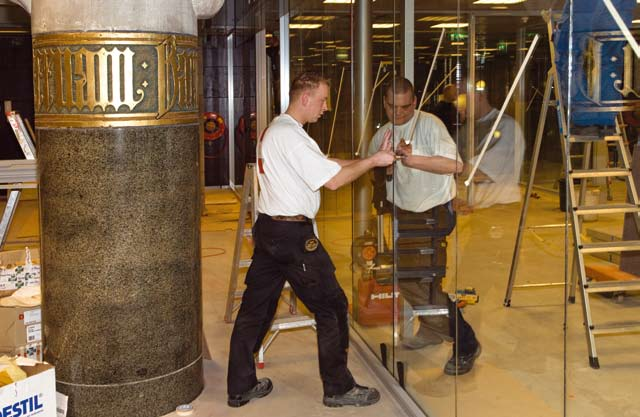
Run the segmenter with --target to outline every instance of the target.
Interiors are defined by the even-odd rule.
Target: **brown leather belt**
[[[311,220],[305,216],[303,215],[287,216],[277,215],[275,216],[271,216],[269,217],[273,220],[279,221],[298,222],[310,222]]]

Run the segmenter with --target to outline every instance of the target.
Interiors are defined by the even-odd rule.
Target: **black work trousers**
[[[449,310],[448,318],[424,316],[420,318],[421,325],[431,329],[438,329],[447,328],[457,347],[459,354],[464,355],[475,352],[478,343],[472,328],[463,317],[461,311],[443,290],[441,283],[444,275],[428,280],[407,278],[399,280],[399,290],[406,301],[413,306],[417,306],[433,304],[438,305],[447,305]],[[414,259],[399,260],[400,264],[407,262],[411,264],[422,265],[437,272],[441,267],[446,267],[446,237],[454,230],[456,223],[456,215],[453,210],[451,201],[421,213],[409,212],[396,207],[394,212],[400,228],[407,227],[413,230],[423,230],[430,236],[424,242],[432,245],[434,252],[430,260]],[[448,326],[441,321],[448,320]]]
[[[335,276],[335,268],[328,254],[315,235],[312,222],[277,221],[261,213],[254,227],[255,247],[251,265],[245,280],[246,287],[231,338],[227,382],[229,395],[240,395],[252,388],[257,382],[254,357],[271,326],[285,281],[289,282],[296,295],[315,316],[317,327],[317,338],[320,374],[325,395],[341,395],[353,388],[355,382],[347,366],[347,357],[349,340],[348,301]]]

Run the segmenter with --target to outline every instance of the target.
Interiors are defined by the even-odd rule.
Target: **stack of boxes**
[[[2,306],[2,298],[10,295],[17,290],[24,287],[35,286],[40,287],[40,272],[38,262],[38,250],[31,250],[31,255],[34,260],[30,267],[25,268],[27,254],[25,250],[0,252],[0,355],[21,356],[42,361],[42,316],[40,306]]]

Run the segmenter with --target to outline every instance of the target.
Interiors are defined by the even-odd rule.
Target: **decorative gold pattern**
[[[193,123],[198,123],[198,61],[197,38],[192,36],[146,33],[112,33],[88,32],[49,34],[35,36],[33,42],[34,99],[37,127],[139,126]]]

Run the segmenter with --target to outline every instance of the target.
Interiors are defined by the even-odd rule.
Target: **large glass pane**
[[[564,255],[562,227],[552,227],[562,223],[563,213],[559,210],[557,193],[533,189],[527,211],[522,211],[537,131],[543,133],[556,131],[545,120],[539,124],[542,101],[538,96],[544,89],[550,61],[545,23],[537,11],[507,14],[493,12],[487,5],[485,11],[474,11],[470,21],[474,38],[472,63],[464,87],[467,100],[467,114],[458,143],[467,166],[458,183],[462,202],[456,233],[456,291],[464,297],[470,291],[480,298],[463,308],[463,316],[473,329],[482,348],[473,370],[457,379],[458,416],[472,416],[475,412],[472,404],[483,404],[483,408],[500,410],[497,415],[517,414],[532,416],[560,416],[563,412],[563,293],[561,287],[548,285],[562,280]],[[528,216],[521,233],[521,248],[514,264],[514,250],[522,214]],[[557,165],[541,160],[539,166],[555,180],[558,175]],[[460,361],[468,360],[469,349],[463,350],[462,342],[458,345]],[[462,340],[466,325],[459,316],[456,324]],[[558,139],[546,135],[545,146],[557,146]],[[509,277],[512,267],[514,271],[513,293],[509,294]],[[460,373],[468,369],[461,362]]]
[[[352,159],[352,127],[351,10],[351,4],[325,4],[321,1],[290,0],[288,14],[289,42],[289,74],[291,81],[304,71],[314,71],[319,73],[330,81],[330,96],[328,102],[329,110],[315,123],[309,123],[305,127],[310,136],[316,140],[321,150],[331,158]],[[352,198],[353,186],[344,186],[335,191],[322,188],[321,206],[316,218],[319,236],[330,255],[336,268],[336,275],[349,300],[353,300],[352,272]]]
[[[639,310],[638,282],[640,253],[638,244],[637,184],[639,164],[637,147],[638,67],[640,52],[633,37],[638,35],[633,20],[639,15],[636,1],[615,0],[611,1],[566,1],[554,32],[557,64],[570,142],[567,147],[566,185],[568,222],[577,227],[566,230],[572,239],[568,243],[569,253],[574,253],[574,242],[580,246],[573,260],[578,268],[568,268],[567,281],[577,278],[578,286],[569,288],[567,308],[567,416],[629,415],[638,414],[638,407],[632,399],[640,393],[634,371],[639,366],[638,349],[640,345],[638,315]]]

